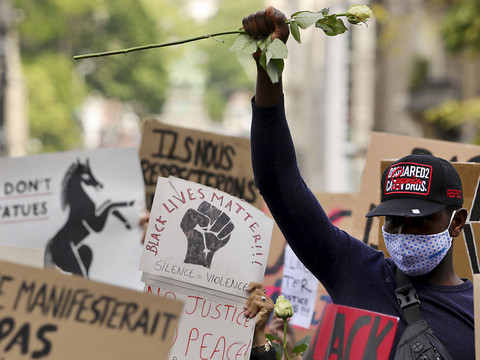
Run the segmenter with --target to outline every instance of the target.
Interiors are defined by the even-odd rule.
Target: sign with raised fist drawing
[[[265,270],[274,221],[252,205],[227,193],[196,183],[173,177],[165,178],[160,177],[158,181],[153,203],[142,255],[140,269],[152,275],[247,298],[246,288],[251,281],[261,281]]]
[[[160,297],[182,300],[185,305],[172,346],[169,360],[212,359],[216,358],[246,360],[250,357],[255,321],[246,317],[243,306],[248,295],[246,288],[251,281],[262,282],[266,267],[273,227],[273,220],[249,203],[219,190],[197,183],[170,176],[158,179],[141,260],[142,280],[145,284],[144,292]]]
[[[180,226],[187,239],[187,250],[185,258],[185,263],[201,265],[210,269],[213,257],[217,251],[227,244],[235,227],[232,222],[229,216],[224,212],[206,201],[203,201],[198,207],[198,209],[188,209],[183,216]]]

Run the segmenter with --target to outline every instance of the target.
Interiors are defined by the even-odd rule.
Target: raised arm
[[[355,241],[349,236],[332,225],[316,198],[304,182],[298,169],[295,151],[285,115],[281,80],[274,85],[258,62],[258,54],[255,54],[258,71],[256,93],[252,104],[253,112],[251,135],[252,160],[255,182],[283,234],[298,257],[305,265],[327,288],[341,276],[342,267],[348,267],[342,256],[351,251],[356,251],[359,241]],[[243,20],[245,31],[253,38],[264,37],[267,33],[286,42],[289,34],[288,26],[285,22],[285,15],[278,10],[270,7],[265,11],[250,15]],[[333,267],[341,271],[328,271]]]

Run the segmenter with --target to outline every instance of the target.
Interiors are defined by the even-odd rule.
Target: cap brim
[[[391,199],[383,202],[366,214],[366,217],[385,216],[419,217],[427,216],[437,212],[445,208],[445,204],[413,199]]]

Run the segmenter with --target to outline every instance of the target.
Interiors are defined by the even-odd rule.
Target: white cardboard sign
[[[167,178],[159,178],[153,203],[141,260],[140,270],[150,274],[238,296],[244,298],[248,297],[246,289],[251,281],[262,281],[266,266],[273,225],[273,220],[256,208],[246,202],[219,190],[171,176]]]
[[[64,271],[81,275],[92,279],[142,291],[141,274],[138,267],[142,247],[141,243],[142,231],[138,226],[139,216],[145,209],[145,200],[143,179],[137,152],[135,148],[110,148],[87,151],[77,151],[0,159],[0,245],[41,249],[45,249],[47,265],[56,265]]]
[[[147,278],[144,292],[164,298],[184,301],[184,307],[173,342],[168,360],[213,359],[236,359],[248,360],[250,354],[255,323],[255,319],[245,317],[243,308],[244,300],[237,298],[226,298],[196,289],[178,286]]]
[[[290,320],[290,324],[309,329],[315,308],[318,285],[319,283],[315,276],[304,266],[294,253],[288,244],[285,246],[284,267],[282,282],[282,295],[291,302],[294,310],[294,315]]]

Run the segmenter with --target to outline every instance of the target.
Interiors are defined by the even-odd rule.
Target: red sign
[[[329,304],[327,306],[317,333],[312,343],[313,357],[314,360],[357,360],[366,359],[387,360],[390,354],[398,323],[398,318],[380,313],[344,306]]]

